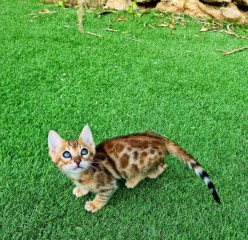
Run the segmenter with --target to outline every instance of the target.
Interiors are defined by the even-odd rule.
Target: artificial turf
[[[202,21],[180,16],[152,12],[139,16],[120,12],[97,17],[95,12],[86,14],[84,21],[84,30],[103,35],[102,39],[85,33],[81,36],[77,29],[77,19],[75,9],[64,9],[42,4],[38,1],[2,0],[0,6],[1,23],[0,28],[0,53],[1,149],[0,153],[1,163],[1,214],[0,239],[202,239],[244,239],[248,232],[247,227],[248,198],[247,187],[248,168],[247,159],[247,105],[248,101],[247,86],[247,50],[224,57],[217,49],[229,50],[247,45],[247,40],[223,33],[224,28],[217,31],[200,32]],[[161,177],[155,180],[146,180],[133,190],[127,190],[121,180],[117,190],[106,207],[94,214],[84,211],[84,205],[93,195],[78,199],[72,195],[73,184],[55,168],[48,157],[47,136],[49,129],[57,130],[65,139],[77,138],[82,128],[87,123],[91,126],[96,144],[107,138],[130,133],[151,130],[175,140],[198,160],[211,176],[222,201],[221,206],[215,203],[204,184],[189,170],[173,157],[168,157],[166,161],[169,165],[168,171]],[[172,18],[176,18],[175,30],[168,27],[153,27],[165,22],[173,22]],[[242,35],[247,34],[247,26],[230,25]],[[41,9],[48,9],[57,13],[47,14],[38,14]],[[109,28],[120,31],[110,32],[105,29]]]

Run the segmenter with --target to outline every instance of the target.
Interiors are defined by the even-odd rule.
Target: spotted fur
[[[177,144],[165,137],[149,132],[118,137],[107,140],[95,146],[90,128],[86,125],[83,129],[80,137],[76,140],[66,141],[59,136],[56,132],[51,130],[48,137],[49,153],[54,164],[72,180],[76,186],[73,190],[73,194],[78,198],[90,192],[96,193],[95,199],[86,203],[85,207],[86,211],[95,212],[102,208],[108,201],[110,197],[117,188],[116,179],[126,179],[125,185],[129,188],[134,188],[139,182],[145,178],[156,178],[163,173],[167,166],[163,161],[167,154],[171,154],[178,158],[197,174],[208,187],[216,202],[220,203],[220,199],[210,178],[197,161]]]

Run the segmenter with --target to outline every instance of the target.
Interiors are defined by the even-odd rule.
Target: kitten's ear
[[[86,125],[83,129],[80,135],[80,137],[84,143],[88,146],[93,149],[95,148],[95,144],[93,138],[92,133],[88,125]]]
[[[63,143],[64,140],[60,137],[58,133],[52,130],[50,132],[49,130],[48,139],[49,153],[52,158],[54,158],[60,149],[62,147]]]

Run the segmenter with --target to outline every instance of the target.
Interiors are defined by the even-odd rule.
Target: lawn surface
[[[111,14],[98,18],[95,13],[87,14],[84,20],[85,32],[89,31],[104,36],[104,39],[86,34],[80,35],[77,29],[77,19],[75,10],[57,8],[51,5],[42,5],[38,1],[2,0],[0,4],[0,88],[1,116],[0,138],[1,143],[0,206],[1,213],[0,233],[1,239],[198,239],[227,239],[244,240],[247,235],[248,192],[247,133],[248,73],[247,69],[248,55],[247,50],[224,57],[217,49],[230,50],[248,45],[247,40],[237,38],[219,31],[198,32],[202,26],[200,22],[188,17],[186,21],[176,17],[174,30],[168,27],[151,28],[174,18],[168,15],[160,16],[149,13],[140,17],[122,13]],[[78,199],[72,195],[73,184],[55,168],[48,157],[47,136],[49,129],[57,130],[65,139],[77,138],[82,128],[87,123],[91,126],[96,143],[108,138],[129,133],[151,130],[164,135],[176,141],[197,159],[211,176],[222,201],[221,206],[214,202],[206,187],[194,174],[171,155],[165,160],[169,165],[167,172],[161,177],[155,180],[146,180],[133,190],[127,190],[121,180],[120,186],[106,207],[94,214],[84,211],[84,205],[93,195]],[[241,35],[247,35],[247,27],[231,26]],[[44,9],[57,12],[54,14],[38,14]],[[120,31],[116,32],[105,31],[108,27]],[[113,21],[124,19],[119,17],[126,17],[129,21]]]

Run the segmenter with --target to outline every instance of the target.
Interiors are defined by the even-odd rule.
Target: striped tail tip
[[[214,188],[212,194],[215,200],[218,204],[222,204],[221,203],[220,199],[216,191],[215,190]]]
[[[212,182],[210,180],[209,183],[207,185],[209,189],[209,190],[213,196],[216,202],[220,204],[221,202],[219,197]]]
[[[205,171],[199,166],[196,168],[194,168],[195,172],[203,181],[208,188],[216,202],[220,204],[221,202],[219,197],[215,189],[215,187],[211,180],[210,180],[209,176],[206,171]]]

